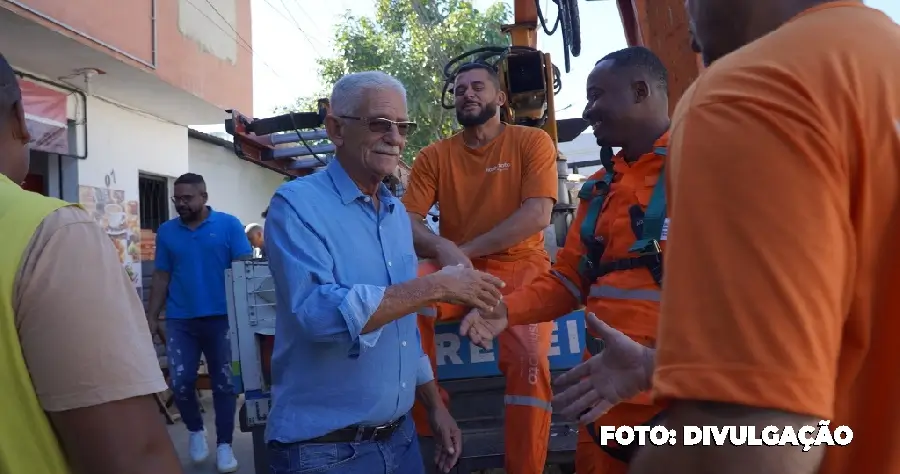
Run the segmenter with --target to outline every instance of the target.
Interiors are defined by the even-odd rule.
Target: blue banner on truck
[[[497,363],[498,342],[495,340],[490,350],[483,349],[471,343],[468,338],[459,335],[459,322],[437,324],[435,328],[435,338],[438,379],[443,380],[496,376],[501,375]],[[585,346],[584,335],[584,311],[576,311],[554,321],[554,330],[551,337],[550,360],[551,370],[563,370],[571,368],[581,362]]]

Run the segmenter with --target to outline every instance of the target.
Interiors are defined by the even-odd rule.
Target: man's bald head
[[[686,9],[688,14],[692,48],[701,54],[704,64],[708,66],[720,58],[773,31],[801,12],[817,5],[832,2],[838,0],[686,0]]]
[[[27,145],[30,139],[26,126],[22,104],[22,95],[17,76],[8,61],[0,53],[0,172],[14,182],[21,183],[27,175],[29,164],[29,154]]]

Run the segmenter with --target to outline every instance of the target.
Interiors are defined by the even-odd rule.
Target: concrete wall
[[[79,163],[79,184],[85,186],[104,187],[109,176],[110,188],[123,189],[128,200],[138,199],[138,176],[139,172],[174,178],[188,171],[188,153],[187,128],[169,123],[157,118],[130,110],[125,106],[118,106],[94,97],[88,97],[89,118],[87,126],[89,140],[87,159]]]
[[[0,5],[52,30],[56,31],[129,64],[154,73],[166,82],[219,107],[252,111],[252,44],[250,0],[10,0]]]
[[[209,196],[209,203],[214,209],[232,214],[239,218],[244,225],[264,222],[260,214],[266,209],[277,187],[284,183],[284,177],[274,172],[240,159],[230,149],[191,137],[188,141],[188,167],[190,172],[203,175],[206,182]]]

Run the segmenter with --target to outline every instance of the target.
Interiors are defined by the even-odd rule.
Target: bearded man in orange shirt
[[[420,257],[435,259],[439,267],[450,265],[471,266],[499,277],[506,283],[504,294],[526,284],[549,269],[550,261],[544,246],[543,231],[549,224],[558,189],[556,165],[557,150],[550,136],[539,128],[504,124],[500,121],[499,109],[506,99],[496,72],[485,63],[470,63],[460,67],[453,82],[458,122],[464,127],[462,132],[424,148],[414,162],[407,191],[402,200],[411,218],[416,250]],[[506,472],[518,474],[542,474],[546,460],[551,418],[549,352],[552,326],[549,322],[512,328],[500,335],[498,366],[506,377],[505,420]],[[434,319],[423,315],[418,318],[423,347],[434,363]],[[428,212],[438,200],[440,204],[439,237],[423,223]],[[438,319],[453,319],[463,316],[462,308],[441,307]],[[417,426],[423,435],[427,435],[427,424],[419,422]]]

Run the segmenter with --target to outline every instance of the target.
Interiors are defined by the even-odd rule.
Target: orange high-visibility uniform
[[[659,308],[660,287],[646,267],[612,272],[588,282],[580,272],[582,258],[588,253],[581,237],[581,229],[589,210],[589,202],[582,200],[578,206],[575,218],[569,229],[564,247],[559,252],[551,270],[504,299],[508,308],[510,326],[553,320],[574,310],[586,302],[586,310],[638,342],[650,346],[655,345]],[[665,162],[662,154],[648,153],[629,165],[621,156],[612,157],[615,177],[601,209],[594,233],[598,237],[602,237],[606,246],[600,263],[635,257],[629,250],[638,240],[633,227],[632,208],[638,204],[645,213]],[[576,455],[576,471],[580,474],[626,474],[628,466],[608,454],[597,445],[585,428],[580,427]],[[638,425],[648,422],[662,407],[654,405],[647,392],[614,407],[594,425]],[[668,141],[667,133],[656,142],[655,147],[664,149]],[[589,180],[604,180],[606,169],[594,174]],[[661,249],[665,249],[665,232],[659,242]],[[586,350],[585,359],[590,357]]]
[[[557,199],[556,149],[552,140],[542,129],[509,125],[493,141],[476,149],[466,147],[461,133],[424,148],[414,162],[407,191],[402,200],[410,213],[425,216],[434,203],[440,201],[440,235],[460,246],[488,233],[519,210],[525,200],[532,198]],[[548,356],[552,327],[551,323],[536,323],[507,330],[499,337],[498,366],[506,378],[505,403],[505,467],[507,472],[518,474],[542,474],[546,460],[549,435],[552,397]],[[503,251],[472,261],[476,268],[494,275],[505,281],[504,293],[508,293],[546,272],[550,266],[541,231]],[[423,350],[430,356],[435,369],[434,318],[419,317]],[[457,319],[464,314],[462,308],[439,304],[440,309],[432,308],[441,320]],[[422,436],[431,435],[423,409],[417,406],[414,411],[417,428]]]
[[[667,170],[672,223],[653,386],[656,397],[676,401],[700,400],[742,407],[748,421],[758,413],[782,412],[789,415],[780,422],[827,420],[837,445],[827,446],[815,474],[900,474],[900,378],[896,377],[900,354],[900,254],[896,244],[900,224],[900,27],[887,14],[856,1],[818,2],[777,29],[721,60],[685,93],[672,117],[672,160]],[[762,461],[749,470],[760,473],[779,470]],[[710,457],[721,456],[727,448],[699,448]]]

